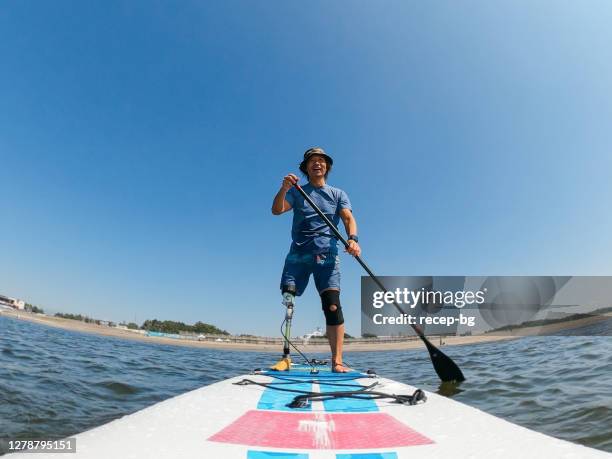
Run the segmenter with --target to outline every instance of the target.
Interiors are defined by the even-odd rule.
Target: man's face
[[[324,157],[321,155],[312,155],[308,160],[306,168],[308,173],[309,178],[324,177],[327,171],[327,164]]]

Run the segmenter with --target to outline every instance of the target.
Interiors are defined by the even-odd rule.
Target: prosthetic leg
[[[286,307],[283,354],[283,358],[270,368],[271,370],[282,371],[288,371],[291,369],[290,346],[289,340],[290,340],[291,325],[294,308],[294,300],[295,296],[293,291],[283,291],[283,303]]]

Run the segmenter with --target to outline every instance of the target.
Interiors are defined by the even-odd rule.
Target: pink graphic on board
[[[331,413],[294,413],[257,410],[250,410],[231,424],[209,438],[210,441],[253,446],[298,449],[366,449],[400,447],[433,444],[432,440],[410,428],[386,413],[365,413],[353,414]]]

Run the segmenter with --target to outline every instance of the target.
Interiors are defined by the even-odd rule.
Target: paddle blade
[[[444,382],[449,382],[453,381],[460,382],[465,381],[465,377],[455,362],[432,344],[425,336],[420,336],[425,344],[430,355],[431,360],[435,370],[439,377]]]

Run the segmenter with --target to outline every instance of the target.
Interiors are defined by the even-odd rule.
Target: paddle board
[[[319,374],[310,374],[310,367],[297,365],[288,372],[265,371],[255,374],[238,376],[172,398],[83,433],[76,435],[76,458],[101,459],[120,458],[293,459],[344,459],[459,458],[484,459],[501,458],[566,459],[611,458],[612,454],[558,439],[530,430],[437,394],[425,392],[426,400],[420,400],[412,405],[385,398],[372,399],[369,392],[412,396],[417,391],[416,387],[361,372],[331,373],[327,367],[319,367]],[[360,391],[356,398],[328,396],[310,398],[306,395],[311,392],[327,394]],[[289,407],[299,394],[308,398],[296,407]],[[66,454],[43,454],[41,457],[65,459]]]

